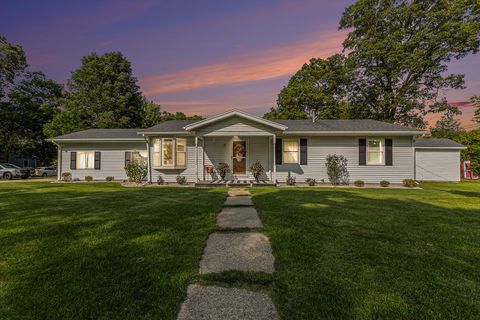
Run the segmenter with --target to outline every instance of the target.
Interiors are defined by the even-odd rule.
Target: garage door
[[[460,150],[448,150],[442,149],[438,150],[432,149],[416,149],[416,180],[423,181],[460,181]]]

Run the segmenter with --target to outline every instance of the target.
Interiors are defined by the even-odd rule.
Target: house
[[[167,121],[146,129],[91,129],[64,135],[50,139],[58,146],[59,180],[63,172],[70,172],[73,178],[83,179],[88,175],[100,181],[111,175],[117,180],[127,179],[124,166],[135,159],[144,159],[148,166],[148,182],[156,182],[160,177],[167,182],[175,182],[178,175],[185,176],[188,182],[197,183],[219,180],[216,168],[219,163],[227,163],[232,171],[226,180],[253,180],[248,168],[254,161],[259,160],[265,170],[262,180],[266,183],[284,182],[289,175],[297,177],[297,182],[303,182],[305,178],[328,179],[325,164],[327,154],[344,155],[348,160],[348,168],[351,181],[362,180],[368,183],[377,183],[383,179],[393,183],[400,183],[407,178],[430,180],[459,181],[460,177],[459,165],[460,161],[459,152],[464,147],[449,140],[417,139],[426,132],[412,128],[371,120],[321,120],[314,122],[307,120],[282,120],[270,121],[239,110],[233,110],[201,120],[177,120]]]

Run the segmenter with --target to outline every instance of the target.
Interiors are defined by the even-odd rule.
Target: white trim
[[[466,147],[421,147],[415,147],[414,145],[414,149],[431,149],[448,150],[465,150],[468,148]]]
[[[116,141],[120,142],[129,141],[143,141],[145,140],[141,137],[137,138],[85,138],[65,139],[46,139],[46,141],[51,142],[60,142],[81,141],[92,142],[98,141],[100,142],[105,141],[109,142],[110,141]]]
[[[229,117],[236,116],[244,118],[279,130],[286,130],[288,127],[278,123],[258,117],[240,110],[234,109],[199,121],[185,126],[184,129],[187,130],[192,130],[209,124]]]
[[[137,134],[148,135],[184,135],[189,136],[194,135],[195,132],[179,131],[161,131],[153,132],[155,131],[152,131],[148,132],[137,132]]]
[[[385,138],[373,137],[371,137],[366,139],[366,165],[369,166],[384,166],[385,164]],[[373,141],[376,140],[380,141],[380,153],[381,159],[380,157],[381,162],[379,163],[369,163],[369,141]]]
[[[282,165],[285,164],[289,165],[292,164],[300,164],[300,138],[284,138],[286,139],[282,139]],[[284,145],[286,140],[289,141],[297,141],[297,162],[287,162],[283,161],[285,160],[284,154],[285,150]],[[288,150],[287,152],[289,152]]]
[[[316,136],[316,135],[320,136],[324,135],[325,136],[376,136],[380,135],[395,136],[413,136],[428,133],[427,131],[286,131],[281,134],[285,136],[288,135],[311,135]]]

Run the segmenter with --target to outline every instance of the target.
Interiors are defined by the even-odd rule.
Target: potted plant
[[[231,171],[228,164],[221,162],[223,163],[219,163],[217,167],[217,171],[219,174],[222,180],[225,180],[226,175],[231,172]]]
[[[259,178],[265,171],[263,167],[259,161],[257,160],[251,165],[249,169],[254,177],[256,182],[259,182]]]

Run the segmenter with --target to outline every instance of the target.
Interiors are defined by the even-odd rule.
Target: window
[[[384,141],[381,139],[369,139],[367,142],[367,164],[372,165],[380,165],[384,163]]]
[[[153,142],[153,165],[154,167],[158,167],[161,166],[161,160],[160,145],[160,141],[162,141],[158,138],[155,138]]]
[[[162,166],[170,167],[174,166],[174,139],[172,138],[163,138],[162,141]]]
[[[91,151],[87,151],[89,152],[78,152],[76,153],[76,157],[77,169],[94,169],[95,159],[95,152]]]
[[[176,141],[176,166],[186,166],[186,139],[182,138],[177,138]]]
[[[297,139],[284,139],[283,142],[283,163],[298,163],[299,157],[299,143]]]

